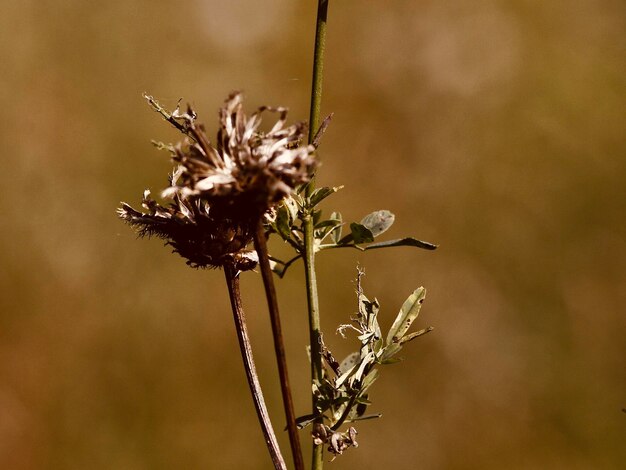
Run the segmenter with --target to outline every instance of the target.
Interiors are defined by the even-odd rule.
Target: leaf
[[[356,417],[351,419],[352,422],[367,420],[379,418],[383,415],[381,414],[373,414],[371,415],[367,415]]]
[[[342,375],[336,378],[334,386],[338,389],[340,387],[341,387],[346,380],[352,373],[357,367],[357,363],[355,365],[351,367],[344,372],[343,371]]]
[[[320,210],[316,210],[312,211],[312,218],[313,224],[314,226],[318,224],[319,223],[321,219],[322,211]]]
[[[343,185],[338,187],[325,187],[319,188],[313,191],[313,192],[309,198],[309,207],[313,207],[317,206],[320,202],[332,194],[333,194],[343,188]]]
[[[315,229],[319,229],[329,227],[333,227],[337,226],[340,222],[340,221],[330,218],[332,219],[323,220],[319,222],[315,225]]]
[[[317,415],[311,414],[308,415],[306,415],[296,418],[296,425],[298,429],[302,429],[310,424],[315,421]]]
[[[391,327],[387,336],[387,344],[399,343],[405,335],[413,322],[418,316],[426,294],[426,291],[424,287],[418,287],[407,299],[402,306],[396,318]]]
[[[289,211],[291,217],[291,221],[293,221],[297,219],[298,215],[298,204],[292,195],[288,197],[286,197],[283,201],[283,205],[286,206]]]
[[[363,394],[367,391],[372,384],[376,381],[379,375],[379,373],[378,369],[373,368],[367,375],[363,380],[360,393]]]
[[[374,243],[366,246],[365,249],[368,250],[372,249],[393,247],[400,246],[407,246],[416,247],[429,250],[435,250],[438,246],[434,244],[427,242],[418,240],[412,237],[407,237],[407,238],[391,240],[387,241]]]
[[[368,228],[374,237],[378,236],[384,232],[389,229],[394,222],[395,218],[394,214],[387,210],[380,210],[371,213],[366,216],[361,220],[360,224]]]
[[[402,359],[401,358],[397,358],[389,357],[389,358],[382,360],[381,359],[381,364],[386,365],[397,363],[402,361]]]
[[[434,329],[432,326],[430,326],[426,328],[410,334],[406,335],[400,340],[400,344],[404,344],[414,339],[427,333],[428,333]]]
[[[279,234],[284,240],[289,240],[291,237],[291,222],[290,213],[288,209],[285,205],[281,205],[277,212],[276,223],[276,227]]]
[[[330,219],[335,220],[339,222],[338,226],[333,231],[331,235],[332,241],[336,244],[338,243],[341,238],[342,228],[342,224],[343,220],[340,212],[333,212],[330,217]]]
[[[350,223],[351,234],[351,238],[355,244],[368,243],[374,241],[374,237],[372,233],[368,228],[361,224],[355,223]]]
[[[272,273],[273,271],[279,278],[283,278],[285,273],[285,269],[284,267],[277,264],[273,266],[271,266]]]
[[[363,357],[360,365],[356,372],[352,376],[349,381],[352,386],[356,381],[361,382],[363,376],[368,365],[374,362],[375,358],[375,353],[369,353],[364,357]]]
[[[339,370],[340,370],[342,374],[346,372],[356,365],[360,357],[360,353],[358,352],[353,352],[343,359],[339,366]]]
[[[392,357],[402,349],[402,345],[399,343],[390,343],[384,348],[383,353],[379,360],[381,364],[389,364],[401,361],[403,359],[397,358]]]
[[[315,238],[319,239],[320,241],[325,239],[331,231],[333,231],[341,222],[337,220],[327,219],[328,220],[323,220],[319,222],[315,225],[314,230]]]

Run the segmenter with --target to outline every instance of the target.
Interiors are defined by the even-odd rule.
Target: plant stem
[[[287,467],[282,456],[267,410],[255,366],[253,356],[240,294],[238,273],[233,265],[225,264],[224,271],[227,285],[238,339],[247,379],[257,414],[275,470],[287,470]]]
[[[322,375],[322,358],[320,346],[321,327],[320,324],[319,305],[315,267],[315,259],[313,225],[312,216],[306,215],[304,221],[304,227],[305,255],[304,260],[310,336],[311,375],[312,385],[317,386],[321,385]],[[312,469],[317,470],[321,469],[323,465],[323,445],[314,445],[312,455]],[[314,393],[312,396],[312,414],[318,415],[317,398]],[[323,418],[320,416],[316,418],[315,423],[323,423]]]
[[[313,219],[312,214],[308,213],[304,217],[303,221],[304,227],[304,258],[310,337],[311,372],[312,386],[320,385],[322,377],[322,359],[320,347],[320,323],[319,306],[315,266],[315,246]],[[311,144],[319,127],[321,108],[324,56],[326,37],[328,6],[329,0],[318,0],[314,54],[310,113],[309,124],[309,143]],[[312,451],[312,470],[321,470],[323,466],[323,445],[314,445]],[[317,399],[313,392],[312,399],[312,411],[315,416],[318,412]],[[310,196],[314,188],[314,180],[306,186],[305,196]],[[320,415],[315,422],[322,425],[323,419]]]
[[[259,219],[254,236],[254,244],[258,255],[271,321],[275,352],[280,380],[283,401],[292,454],[296,470],[304,470],[304,465],[296,421],[287,368],[277,297],[270,266],[268,252],[263,223]]]
[[[328,4],[330,0],[318,0],[318,5],[316,25],[316,32],[314,53],[310,115],[309,120],[309,144],[311,144],[319,127],[321,111],[322,85],[323,79],[323,71],[327,23]]]

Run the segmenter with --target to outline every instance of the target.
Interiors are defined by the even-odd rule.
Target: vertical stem
[[[258,254],[260,267],[263,279],[272,328],[275,354],[277,362],[287,426],[294,463],[296,470],[304,470],[304,463],[299,438],[289,380],[279,312],[277,298],[268,256],[268,252],[263,225],[259,219],[254,236],[255,248]]]
[[[304,255],[305,274],[309,320],[311,367],[311,379],[313,385],[320,385],[322,377],[322,359],[320,345],[321,328],[320,323],[319,306],[315,268],[315,261],[313,224],[312,215],[306,215],[304,221],[305,257]],[[321,469],[323,465],[323,445],[314,445],[312,453],[312,469],[317,470]],[[312,413],[317,415],[318,411],[316,400],[316,395],[312,393]],[[315,421],[315,423],[323,423],[323,419],[320,415]]]
[[[275,470],[288,470],[281,453],[278,444],[267,410],[255,366],[244,313],[241,300],[239,286],[239,278],[234,266],[229,264],[225,264],[224,269],[238,339],[247,379],[257,414]]]
[[[303,219],[304,227],[304,239],[305,249],[304,258],[310,337],[311,371],[312,385],[320,385],[322,377],[322,360],[320,346],[320,319],[316,275],[315,271],[314,230],[312,214],[308,213]],[[309,122],[309,143],[311,143],[319,127],[321,110],[324,56],[325,50],[327,24],[328,6],[329,0],[318,0],[318,6],[316,24],[316,32],[314,52],[310,115]],[[323,445],[314,445],[312,452],[312,470],[321,470],[323,466]],[[316,394],[312,394],[312,414],[317,414]],[[306,187],[305,195],[310,196],[314,188],[314,184],[312,180]],[[324,423],[321,416],[316,419],[316,423]]]
[[[324,58],[326,38],[327,22],[328,6],[329,0],[318,0],[318,7],[316,25],[316,32],[313,65],[311,104],[309,122],[309,143],[310,145],[319,127],[321,108],[323,73]]]

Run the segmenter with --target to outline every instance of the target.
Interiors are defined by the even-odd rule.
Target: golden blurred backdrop
[[[625,10],[620,0],[398,0],[393,2],[342,0],[330,3],[323,113],[336,113],[320,150],[319,184],[346,186],[323,206],[355,221],[374,209],[389,209],[398,216],[389,237],[411,235],[441,244],[437,252],[399,248],[378,252],[325,252],[318,257],[323,329],[328,343],[340,356],[352,347],[333,332],[355,310],[354,279],[358,263],[366,270],[365,291],[382,302],[381,323],[388,327],[403,300],[420,284],[430,290],[417,327],[434,326],[436,330],[405,348],[405,362],[385,368],[372,391],[373,411],[384,413],[382,419],[359,424],[359,446],[327,466],[336,469],[618,469],[626,460],[626,319],[626,137]],[[141,241],[114,214],[121,199],[137,206],[144,188],[163,188],[171,165],[149,142],[179,137],[140,97],[145,90],[173,109],[179,98],[192,102],[212,134],[217,126],[216,111],[231,90],[243,89],[249,110],[261,104],[289,106],[291,119],[307,119],[316,1],[132,1],[24,0],[5,3],[0,21],[0,134],[7,178],[0,188],[3,210],[0,235],[0,468],[10,470],[61,469],[264,469],[270,465],[247,390],[221,272],[191,270],[157,240]],[[297,413],[309,413],[307,342],[302,266],[298,263],[278,285]],[[261,378],[276,428],[285,424],[259,274],[246,274],[242,286]],[[284,453],[289,450],[285,432],[279,432]],[[285,250],[273,239],[273,250]]]

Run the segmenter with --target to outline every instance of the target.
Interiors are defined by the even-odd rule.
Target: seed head
[[[190,107],[183,114],[178,108],[169,114],[152,97],[146,96],[152,107],[186,136],[176,145],[158,145],[169,150],[177,167],[169,179],[169,185],[162,193],[162,197],[170,202],[163,205],[152,199],[149,189],[144,192],[142,206],[147,212],[139,211],[124,202],[118,210],[118,215],[138,232],[140,236],[154,236],[164,239],[193,267],[220,267],[229,262],[241,271],[255,268],[258,259],[255,251],[247,250],[259,219],[299,185],[308,182],[314,169],[313,146],[302,144],[306,131],[305,123],[297,123],[285,128],[286,108],[261,107],[249,117],[243,113],[241,93],[236,92],[229,96],[219,113],[220,123],[215,146],[210,143],[203,125],[196,123],[196,114]],[[278,113],[279,118],[270,131],[265,133],[260,131],[261,114],[266,111]]]
[[[163,192],[166,197],[178,192],[183,197],[195,196],[210,202],[215,211],[224,211],[239,219],[258,218],[284,197],[290,194],[298,185],[308,182],[315,166],[313,155],[314,147],[303,143],[308,128],[302,121],[285,128],[287,108],[261,107],[248,118],[243,110],[241,93],[235,92],[230,95],[219,112],[219,127],[215,146],[211,145],[203,125],[196,123],[196,114],[190,107],[185,114],[178,114],[189,137],[174,147],[173,159],[183,167],[178,184]],[[259,131],[263,112],[278,112],[279,119],[268,132]]]

